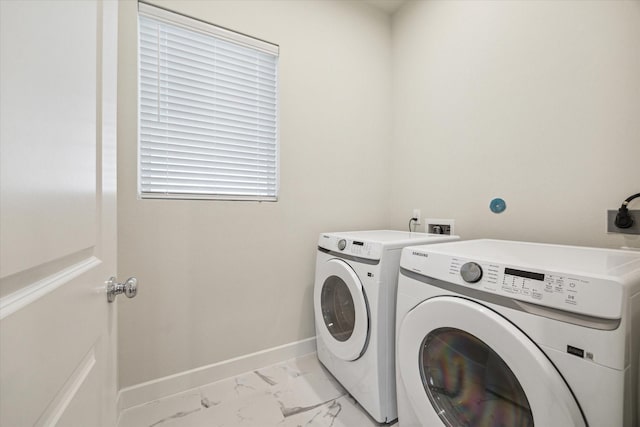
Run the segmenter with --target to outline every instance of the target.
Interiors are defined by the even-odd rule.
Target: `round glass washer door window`
[[[402,319],[397,334],[397,355],[396,366],[400,374],[398,388],[404,390],[408,405],[419,421],[429,426],[518,427],[534,425],[538,427],[561,426],[587,427],[587,423],[574,395],[558,370],[532,340],[506,318],[484,305],[468,299],[452,295],[443,295],[427,299],[407,311],[398,313]],[[406,304],[406,298],[399,291],[398,304]]]
[[[330,352],[340,359],[350,361],[358,359],[366,350],[369,332],[369,313],[365,290],[358,276],[350,265],[340,259],[332,258],[318,265],[314,287],[314,317],[318,336]]]
[[[459,329],[445,327],[433,330],[424,339],[420,347],[420,370],[423,384],[430,402],[445,425],[453,427],[529,427],[534,425],[532,412],[526,395],[516,377],[500,356],[482,341],[473,335]]]
[[[321,307],[323,320],[330,334],[337,340],[341,342],[345,342],[352,336],[355,325],[356,315],[354,301],[350,291],[344,280],[337,276],[330,276],[325,281],[322,288],[321,299]]]

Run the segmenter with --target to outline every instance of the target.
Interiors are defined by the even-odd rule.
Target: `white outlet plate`
[[[447,226],[449,229],[449,233],[444,233],[446,234],[455,235],[455,219],[429,218],[425,218],[425,232],[429,233],[433,233],[433,226]]]
[[[412,218],[417,218],[417,220],[415,222],[416,225],[421,225],[421,221],[420,220],[421,216],[421,212],[420,209],[414,208]]]

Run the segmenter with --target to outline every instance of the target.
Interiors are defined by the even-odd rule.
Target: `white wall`
[[[456,218],[456,231],[465,238],[490,237],[601,246],[640,245],[638,238],[604,234],[605,210],[617,208],[625,197],[640,190],[640,3],[612,1],[527,1],[410,1],[391,18],[357,1],[222,0],[211,2],[173,0],[158,4],[281,45],[281,199],[276,203],[136,200],[136,2],[120,3],[119,126],[119,277],[138,276],[141,290],[136,300],[120,302],[120,379],[122,387],[313,336],[312,289],[316,237],[322,230],[388,228],[405,229],[412,208],[422,208],[422,216]],[[507,212],[491,215],[487,204],[496,195],[507,200]]]
[[[322,230],[382,228],[387,226],[389,182],[389,155],[391,100],[390,17],[357,1],[155,1],[164,7],[280,45],[280,129],[281,191],[278,203],[138,200],[136,196],[136,87],[136,1],[123,1],[120,8],[119,101],[119,277],[137,276],[140,284],[138,298],[119,302],[120,387],[123,387],[313,336],[312,290],[317,236]]]
[[[611,247],[625,245],[640,246],[639,238],[605,234],[605,210],[618,208],[626,196],[640,191],[640,1],[412,1],[392,17],[394,122],[391,196],[389,200],[392,226],[404,227],[413,208],[421,208],[423,217],[456,218],[456,232],[466,238],[488,237]],[[489,202],[494,196],[506,199],[507,210],[499,215],[490,213]],[[640,203],[634,202],[630,207],[640,209]]]

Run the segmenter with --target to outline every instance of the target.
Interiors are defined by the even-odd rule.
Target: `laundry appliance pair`
[[[398,414],[400,427],[433,427],[456,426],[485,427],[640,427],[638,387],[640,342],[640,252],[490,240],[472,240],[403,249],[398,287],[396,350]]]
[[[314,304],[318,359],[358,402],[378,423],[389,423],[397,418],[395,378],[395,308],[399,265],[402,248],[412,245],[425,245],[457,240],[456,236],[381,230],[336,233],[323,233],[319,236],[314,291]]]

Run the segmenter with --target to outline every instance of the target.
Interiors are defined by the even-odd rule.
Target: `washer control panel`
[[[382,250],[382,245],[376,243],[345,238],[326,234],[320,235],[319,243],[319,247],[332,251],[352,256],[374,260],[378,260],[381,258]]]
[[[406,269],[439,280],[489,293],[581,314],[613,319],[621,317],[623,296],[623,288],[620,283],[601,277],[587,277],[569,272],[547,271],[542,269],[502,264],[425,252],[405,249],[402,255],[401,266]]]

